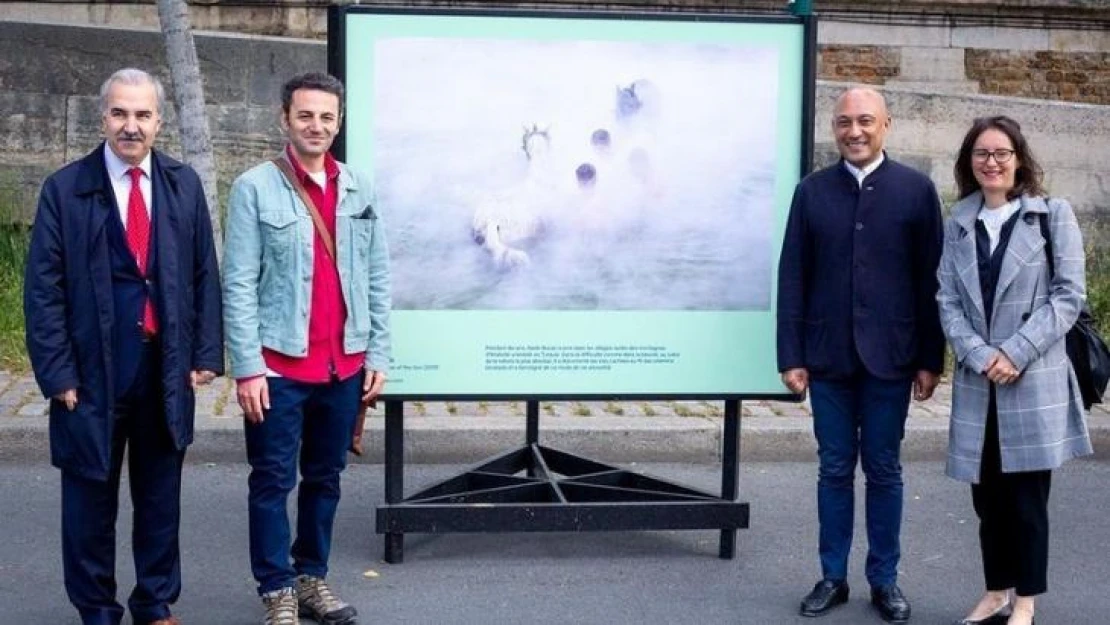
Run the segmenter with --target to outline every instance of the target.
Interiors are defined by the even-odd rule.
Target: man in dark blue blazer
[[[220,286],[210,216],[199,178],[191,168],[151,149],[160,126],[164,95],[159,81],[141,70],[125,69],[114,73],[102,86],[100,96],[105,142],[90,154],[48,177],[40,195],[26,268],[24,299],[27,347],[38,385],[50,400],[49,425],[52,463],[62,470],[62,527],[64,576],[67,593],[85,625],[119,625],[125,612],[115,597],[115,530],[122,459],[126,447],[133,509],[133,551],[137,583],[127,603],[136,624],[172,625],[178,623],[169,610],[180,593],[179,519],[181,474],[185,450],[192,440],[196,389],[223,371]]]
[[[883,97],[873,89],[848,89],[836,102],[832,126],[841,161],[806,177],[795,190],[780,260],[777,323],[778,366],[784,383],[793,393],[810,393],[819,458],[818,502],[820,558],[823,578],[802,602],[801,614],[815,617],[848,600],[847,565],[853,531],[855,466],[858,458],[865,474],[868,553],[865,570],[873,603],[887,622],[907,622],[911,606],[897,585],[903,493],[900,451],[911,391],[917,401],[931,397],[943,366],[944,340],[938,320],[936,271],[942,249],[942,220],[936,188],[926,176],[886,157],[882,147],[891,122]]]

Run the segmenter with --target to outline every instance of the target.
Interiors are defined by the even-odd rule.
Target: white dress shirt
[[[863,180],[871,173],[877,169],[881,165],[885,158],[884,154],[880,152],[879,157],[873,162],[862,169],[857,167],[845,160],[844,163],[849,172],[856,178],[858,184],[862,187]]]
[[[126,231],[129,198],[131,189],[131,178],[128,172],[133,167],[121,159],[113,152],[107,143],[104,143],[104,161],[112,186],[121,220]],[[143,197],[149,218],[151,214],[152,200],[151,166],[151,156],[149,152],[138,166],[144,174],[140,179],[140,191]]]

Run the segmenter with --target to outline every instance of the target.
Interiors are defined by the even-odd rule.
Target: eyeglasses
[[[993,151],[984,149],[975,149],[971,151],[972,158],[977,162],[983,163],[987,162],[989,158],[993,157],[996,163],[1001,164],[1008,162],[1016,152],[1011,149],[998,149]]]

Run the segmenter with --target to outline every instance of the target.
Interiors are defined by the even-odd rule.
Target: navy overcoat
[[[50,400],[49,427],[52,465],[89,479],[108,479],[114,424],[113,359],[120,356],[112,353],[113,297],[107,225],[116,207],[105,168],[102,143],[96,150],[49,176],[41,190],[26,266],[24,296],[27,347],[37,382],[47,398],[76,387],[79,405],[72,413],[58,400]],[[191,168],[154,150],[152,154],[153,253],[157,255],[154,301],[161,335],[163,402],[151,410],[161,410],[176,448],[182,451],[193,439],[195,398],[190,383],[190,370],[223,371],[221,304],[218,269],[208,208],[199,178]]]

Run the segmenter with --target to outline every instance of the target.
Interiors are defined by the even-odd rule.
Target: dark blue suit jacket
[[[942,371],[944,344],[935,297],[938,288],[936,276],[943,240],[939,197],[932,182],[925,175],[888,158],[860,184],[841,162],[807,176],[795,189],[780,259],[778,278],[777,342],[779,371],[804,367],[817,379],[847,378],[862,367],[876,377],[893,380],[913,375],[917,370]]]
[[[78,390],[78,408],[70,413],[60,401],[50,401],[51,460],[55,466],[90,479],[108,478],[114,424],[114,373],[124,355],[113,353],[113,324],[134,323],[134,319],[121,320],[114,310],[108,225],[116,208],[103,162],[103,144],[88,155],[48,177],[40,195],[26,267],[24,295],[27,346],[34,373],[44,396],[51,397],[71,387]],[[155,301],[161,339],[163,403],[150,409],[162,410],[177,450],[192,442],[195,401],[188,374],[195,368],[223,372],[222,317],[218,269],[209,212],[199,178],[191,168],[156,151],[152,155],[153,247],[156,257]]]

